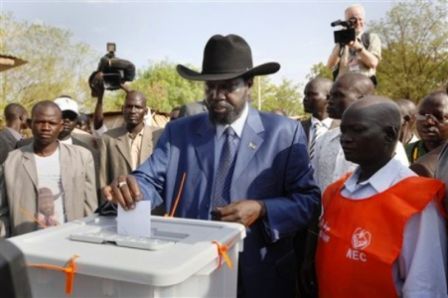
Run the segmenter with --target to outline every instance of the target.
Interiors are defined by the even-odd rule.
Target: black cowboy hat
[[[182,77],[191,80],[205,81],[226,80],[241,77],[271,74],[277,72],[280,68],[280,64],[275,62],[266,63],[253,68],[251,49],[247,43],[241,36],[231,34],[226,36],[218,35],[212,36],[207,43],[204,50],[202,72],[200,73],[190,69],[182,65],[177,65],[177,71]]]

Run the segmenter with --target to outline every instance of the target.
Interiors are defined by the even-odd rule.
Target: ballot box
[[[69,294],[73,297],[235,297],[237,289],[238,253],[243,250],[244,226],[234,223],[151,216],[151,239],[120,236],[116,234],[116,218],[95,216],[8,239],[23,252],[27,265],[33,297],[65,297]]]

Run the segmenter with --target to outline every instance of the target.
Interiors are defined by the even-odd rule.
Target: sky
[[[254,65],[272,61],[279,62],[282,67],[277,74],[270,76],[272,81],[279,82],[284,79],[303,84],[313,64],[326,61],[333,46],[333,28],[329,26],[332,21],[343,18],[344,9],[351,4],[360,3],[365,7],[367,22],[384,18],[387,12],[393,5],[395,1],[219,1],[40,1],[0,0],[0,12],[11,12],[16,19],[50,25],[66,29],[72,32],[74,41],[86,43],[100,54],[105,53],[107,42],[115,42],[117,46],[117,56],[132,61],[139,70],[153,63],[163,60],[178,64],[189,64],[201,68],[203,49],[208,39],[215,34],[239,34],[251,45]],[[93,64],[92,71],[97,66]]]

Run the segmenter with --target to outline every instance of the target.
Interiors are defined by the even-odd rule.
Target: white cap
[[[59,97],[54,100],[54,102],[57,104],[61,110],[62,111],[72,111],[78,115],[79,115],[78,105],[75,101],[68,97]]]

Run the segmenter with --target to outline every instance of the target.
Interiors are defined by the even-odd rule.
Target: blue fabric
[[[235,133],[231,127],[227,127],[224,133],[225,140],[221,154],[217,170],[216,176],[214,180],[214,188],[212,198],[212,209],[230,204],[230,190],[231,182],[235,161],[237,146],[237,137]]]
[[[267,213],[265,218],[254,223],[247,231],[247,236],[244,242],[244,251],[240,254],[238,296],[243,297],[292,297],[295,289],[295,264],[292,237],[300,229],[304,229],[308,224],[314,211],[320,203],[320,192],[313,179],[313,171],[309,163],[305,134],[299,122],[270,113],[263,113],[251,108],[239,143],[238,151],[234,166],[229,197],[231,202],[246,199],[255,199],[264,201]],[[183,173],[186,173],[185,185],[175,216],[189,218],[210,219],[212,189],[217,169],[215,169],[215,127],[209,122],[207,114],[200,114],[168,123],[151,157],[133,172],[138,182],[145,199],[151,199],[154,206],[163,204],[167,212],[172,208],[173,201],[177,194]]]

